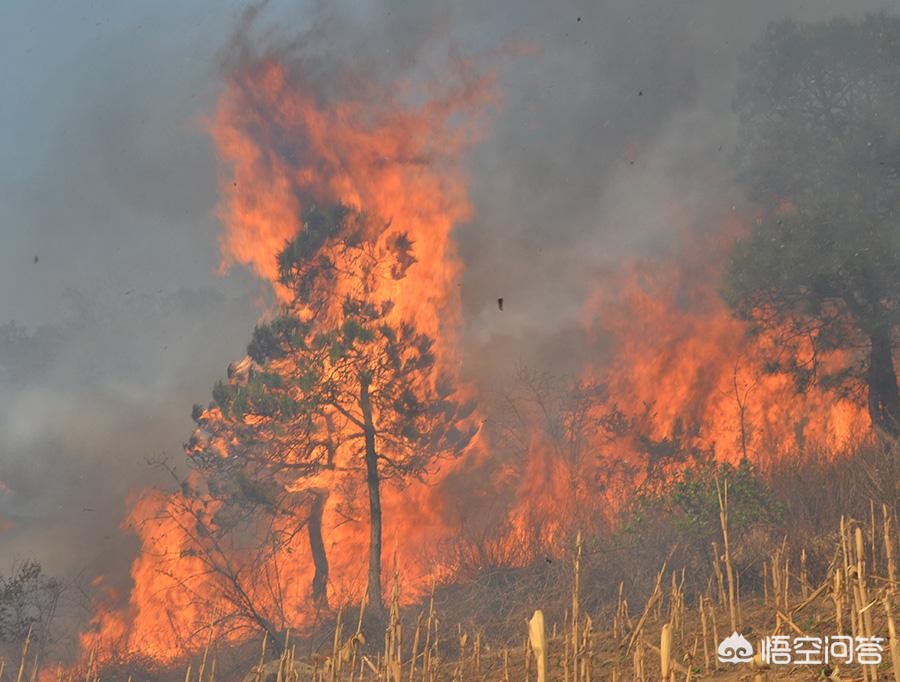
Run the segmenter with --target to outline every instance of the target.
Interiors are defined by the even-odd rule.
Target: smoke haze
[[[0,9],[3,103],[0,116],[0,323],[18,321],[0,336],[0,530],[0,573],[18,559],[39,558],[55,573],[103,573],[123,583],[135,547],[118,531],[129,490],[166,481],[146,460],[165,457],[183,467],[181,445],[191,433],[191,403],[204,403],[227,363],[240,357],[270,292],[242,267],[219,274],[216,161],[202,119],[213,111],[223,69],[245,58],[243,41],[281,51],[289,41],[315,57],[308,84],[327,102],[333,88],[348,87],[347,72],[366,80],[426,79],[444,64],[433,60],[435,44],[497,70],[497,100],[486,117],[482,139],[466,160],[475,217],[456,231],[465,271],[461,282],[465,371],[489,388],[523,362],[558,372],[573,371],[600,349],[584,348],[579,325],[591,281],[628,254],[665,252],[674,219],[703,224],[742,202],[731,176],[736,124],[731,108],[738,55],[774,19],[814,20],[899,6],[880,2],[614,0],[591,2],[430,3],[268,3],[235,40],[235,28],[248,20],[242,3],[154,3],[138,10],[111,1],[73,9],[35,2]]]

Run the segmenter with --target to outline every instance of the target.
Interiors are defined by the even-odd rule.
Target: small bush
[[[624,526],[628,533],[641,533],[648,523],[669,521],[676,532],[678,540],[706,547],[721,536],[716,481],[722,486],[727,483],[728,491],[729,531],[737,534],[759,524],[777,524],[783,516],[783,506],[774,499],[770,489],[752,463],[745,459],[736,466],[729,463],[711,463],[679,472],[665,485],[637,497]]]

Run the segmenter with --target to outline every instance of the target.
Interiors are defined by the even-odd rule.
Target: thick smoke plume
[[[378,94],[379,86],[406,81],[414,98],[454,69],[454,78],[470,70],[492,74],[494,98],[477,120],[481,140],[463,158],[471,207],[453,231],[459,263],[461,368],[464,376],[490,397],[523,365],[560,376],[606,365],[613,342],[585,320],[598,312],[596,289],[621,285],[611,273],[640,258],[679,259],[685,233],[700,241],[747,208],[732,176],[736,121],[731,107],[738,56],[773,19],[819,20],[849,13],[848,3],[614,1],[595,3],[444,3],[273,3],[222,13],[218,2],[188,13],[164,6],[145,16],[118,11],[82,18],[93,43],[67,38],[51,49],[54,28],[35,17],[13,17],[35,29],[4,44],[8,62],[28,61],[20,77],[49,83],[58,96],[38,95],[32,85],[4,78],[4,92],[22,92],[0,149],[18,148],[23,138],[33,154],[8,154],[9,166],[0,166],[2,226],[0,321],[17,319],[23,326],[4,326],[0,338],[0,544],[4,561],[38,557],[55,573],[98,575],[126,592],[134,543],[118,531],[128,491],[163,482],[146,460],[167,457],[180,465],[180,445],[191,431],[190,405],[207,400],[213,379],[242,354],[254,321],[272,305],[271,293],[238,258],[223,278],[217,240],[226,240],[213,212],[221,189],[213,148],[205,131],[223,81],[267,52],[302,70],[305,90],[325,108],[356,86]],[[857,2],[852,13],[895,8],[895,3]],[[468,490],[464,477],[446,482],[461,496]],[[38,46],[49,51],[40,60],[27,57]]]

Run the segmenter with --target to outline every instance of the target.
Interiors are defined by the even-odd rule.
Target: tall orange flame
[[[863,408],[851,399],[839,399],[818,386],[799,393],[790,376],[766,366],[777,350],[777,334],[750,335],[747,323],[733,317],[719,294],[722,266],[735,239],[748,229],[729,215],[721,220],[721,228],[701,240],[686,231],[675,259],[677,266],[647,259],[630,264],[598,290],[588,305],[589,333],[612,339],[611,361],[590,369],[606,383],[610,397],[627,413],[638,414],[651,406],[646,435],[659,438],[671,435],[676,426],[691,435],[694,447],[715,449],[719,458],[735,462],[744,456],[765,465],[783,454],[813,445],[836,450],[862,435],[868,423]],[[840,366],[848,361],[845,353],[836,352],[819,360],[826,366]],[[788,350],[799,355],[809,352],[801,341]]]
[[[278,281],[276,254],[303,228],[301,216],[306,207],[339,203],[364,213],[382,231],[376,238],[383,245],[401,233],[410,239],[414,261],[402,279],[385,279],[380,295],[393,301],[393,316],[414,322],[418,330],[436,340],[436,353],[443,372],[456,370],[454,334],[460,313],[458,282],[462,270],[451,235],[452,228],[473,214],[458,157],[478,132],[476,107],[488,99],[492,79],[464,70],[441,84],[427,84],[425,100],[406,93],[361,86],[350,98],[328,103],[306,88],[286,63],[270,58],[252,63],[230,75],[210,128],[222,165],[220,219],[225,229],[220,241],[224,269],[234,264],[246,265],[271,284],[278,298],[287,303],[291,295]],[[91,632],[83,636],[83,648],[138,652],[160,661],[170,661],[204,642],[197,634],[213,622],[224,599],[193,552],[188,514],[214,522],[215,509],[201,508],[183,495],[149,492],[133,503],[128,524],[141,538],[141,553],[132,566],[133,589],[124,610],[98,608]],[[384,488],[384,547],[399,565],[407,594],[413,596],[438,569],[425,555],[438,542],[453,535],[430,486],[415,481],[403,490]],[[340,600],[361,596],[365,583],[364,556],[368,529],[362,519],[347,523],[333,494],[326,503],[322,524],[331,574],[329,591]],[[306,546],[300,540],[278,550],[281,607],[287,626],[301,629],[314,615],[307,588],[313,571]],[[346,476],[330,470],[303,484],[328,490],[347,483]],[[232,547],[234,565],[252,559],[252,548]],[[236,630],[224,635],[238,640],[248,633]],[[257,592],[250,599],[272,599],[271,594]],[[204,417],[215,420],[215,410],[208,410]],[[198,472],[191,477],[202,488]],[[333,295],[341,295],[339,281]]]
[[[669,260],[632,260],[601,276],[585,309],[584,333],[605,347],[578,383],[586,402],[562,419],[567,447],[533,423],[524,439],[526,456],[480,480],[481,486],[500,485],[509,499],[492,541],[504,547],[510,562],[527,562],[536,550],[551,551],[577,526],[602,525],[648,467],[643,438],[658,441],[680,436],[679,446],[734,460],[746,455],[761,462],[816,443],[835,448],[860,434],[867,422],[860,406],[815,389],[799,396],[785,375],[765,371],[765,357],[774,339],[748,335],[746,325],[731,315],[717,293],[720,268],[731,238],[745,228],[723,219],[719,239],[700,243],[685,225],[680,227],[689,246]],[[230,76],[210,128],[222,163],[221,206],[223,267],[246,265],[270,283],[282,302],[290,296],[279,283],[275,254],[302,228],[300,215],[310,205],[340,203],[366,213],[380,227],[382,244],[403,232],[410,236],[415,261],[404,278],[386,283],[384,295],[395,303],[395,313],[435,339],[443,370],[458,365],[455,336],[460,316],[458,283],[463,270],[452,239],[453,227],[473,216],[458,158],[472,138],[477,109],[490,95],[489,77],[450,78],[442,88],[432,87],[424,100],[363,85],[352,96],[334,103],[305,88],[295,68],[270,57],[248,65]],[[181,495],[151,492],[134,499],[128,524],[141,538],[142,552],[131,567],[134,586],[124,609],[98,608],[91,632],[82,638],[85,649],[119,647],[167,662],[204,643],[195,636],[210,624],[222,599],[192,552],[192,537],[178,519],[194,502]],[[454,566],[442,561],[438,546],[453,539],[461,529],[452,523],[453,475],[476,479],[491,458],[482,453],[401,490],[384,490],[385,548],[395,558],[408,598]],[[334,498],[328,497],[323,520],[331,573],[330,593],[340,600],[359,598],[365,582],[366,523],[343,518]],[[313,568],[301,540],[279,551],[284,618],[294,629],[308,625],[313,615],[307,588]],[[312,483],[328,490],[346,483],[335,472],[324,472]],[[214,502],[188,511],[213,520]],[[253,548],[228,547],[238,565]],[[223,635],[238,641],[248,633],[235,630]]]

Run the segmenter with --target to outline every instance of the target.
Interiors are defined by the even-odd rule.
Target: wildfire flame
[[[835,451],[862,435],[868,421],[861,405],[849,399],[840,399],[815,385],[799,393],[791,376],[767,366],[777,351],[778,334],[757,335],[749,333],[748,324],[732,315],[719,294],[721,271],[735,238],[746,232],[747,226],[730,216],[722,217],[719,232],[700,241],[683,225],[680,251],[674,257],[678,267],[652,260],[636,261],[603,283],[587,306],[589,334],[612,340],[611,360],[588,370],[605,383],[610,396],[626,414],[649,413],[643,434],[660,440],[681,429],[695,449],[714,449],[718,458],[734,462],[745,456],[764,467],[788,453],[815,446]],[[848,362],[845,352],[835,352],[818,360],[824,365],[838,367]],[[787,350],[802,358],[811,352],[801,338]]]
[[[368,225],[380,226],[375,240],[383,247],[401,235],[410,242],[413,261],[402,279],[386,279],[379,294],[393,303],[391,315],[398,320],[414,320],[418,330],[433,338],[440,371],[453,373],[458,363],[454,340],[460,312],[458,283],[462,269],[451,235],[452,228],[473,215],[459,158],[478,133],[478,108],[490,99],[491,78],[459,67],[457,77],[426,86],[427,96],[418,104],[405,85],[386,92],[376,87],[357,87],[352,98],[327,102],[303,86],[302,79],[284,61],[268,58],[248,64],[230,75],[210,127],[222,167],[219,217],[225,229],[220,241],[224,269],[236,264],[250,267],[271,285],[279,301],[288,302],[291,294],[278,282],[276,255],[302,228],[302,212],[310,206],[341,204],[366,215]],[[141,537],[142,552],[132,566],[133,587],[125,609],[98,608],[90,632],[83,636],[83,648],[137,652],[162,662],[171,661],[204,641],[195,635],[211,624],[224,597],[202,578],[204,567],[192,552],[191,524],[184,515],[211,520],[216,511],[181,495],[149,491],[133,500],[127,527]],[[405,591],[412,597],[438,569],[422,553],[453,533],[430,486],[415,482],[400,491],[384,487],[384,547],[400,569]],[[331,575],[329,591],[341,600],[360,596],[365,586],[364,554],[369,530],[364,522],[349,523],[341,514],[334,495],[327,500],[322,522]],[[281,578],[287,590],[281,597],[285,621],[294,629],[303,627],[313,616],[308,591],[312,570],[303,537],[279,550]],[[341,475],[331,470],[302,485],[330,490],[342,484]],[[236,565],[253,549],[230,547]],[[341,280],[334,283],[333,298],[339,301],[343,292]],[[204,420],[222,418],[214,407],[203,413]],[[237,641],[248,633],[238,630],[223,635]],[[194,471],[190,483],[202,488],[201,476]],[[259,592],[253,599],[272,598]]]
[[[778,347],[779,334],[751,334],[748,323],[734,317],[719,294],[720,273],[736,238],[747,232],[747,224],[727,214],[700,239],[690,222],[672,225],[680,237],[677,250],[662,257],[630,259],[599,275],[584,309],[583,329],[588,342],[597,348],[597,360],[585,368],[579,381],[568,388],[571,395],[587,389],[599,395],[596,401],[581,407],[576,399],[561,420],[562,434],[551,438],[537,428],[533,431],[520,481],[518,499],[511,514],[516,533],[544,551],[559,549],[571,540],[573,531],[610,523],[628,494],[652,476],[654,465],[668,471],[709,458],[736,463],[744,457],[764,470],[782,458],[812,449],[833,454],[867,437],[869,420],[861,401],[839,396],[814,384],[799,392],[791,375],[771,368],[770,359],[781,350],[803,361],[811,352],[805,339],[795,339],[788,349]],[[825,368],[841,368],[853,363],[848,351],[834,351],[816,360]]]
[[[562,422],[578,446],[565,449],[535,425],[527,436],[526,455],[513,468],[503,467],[480,484],[515,490],[494,542],[508,547],[537,532],[540,537],[524,544],[515,561],[525,562],[538,545],[551,549],[576,526],[584,529],[591,519],[603,521],[648,469],[646,442],[678,438],[680,447],[728,460],[776,458],[814,443],[836,448],[859,435],[867,422],[861,406],[814,388],[799,396],[787,375],[766,371],[765,358],[775,340],[748,334],[747,325],[733,317],[717,293],[720,270],[731,241],[745,226],[723,218],[718,238],[698,243],[687,224],[682,227],[684,250],[664,260],[631,260],[600,276],[585,307],[584,334],[605,347],[577,384],[588,402],[577,419]],[[289,292],[279,284],[275,254],[301,229],[305,207],[339,203],[366,214],[380,227],[379,244],[407,233],[415,260],[406,277],[387,283],[383,295],[393,301],[396,319],[414,320],[418,329],[436,339],[440,366],[453,373],[459,362],[455,335],[460,319],[459,281],[463,270],[453,242],[452,229],[473,216],[459,159],[477,127],[478,111],[490,98],[491,78],[463,75],[431,89],[424,101],[363,84],[350,98],[332,102],[305,88],[295,66],[267,57],[231,74],[210,126],[221,163],[221,205],[223,269],[239,263],[269,282],[280,301],[289,301]],[[120,648],[166,662],[204,644],[195,635],[209,625],[224,597],[202,579],[203,566],[191,552],[192,537],[178,517],[187,509],[200,518],[214,517],[214,502],[200,508],[188,496],[150,491],[134,498],[127,526],[140,536],[142,550],[132,567],[134,586],[123,609],[98,607],[91,631],[82,637],[85,650]],[[483,470],[491,446],[482,442],[480,452],[402,490],[384,489],[385,549],[398,568],[407,598],[414,598],[453,566],[441,562],[437,547],[459,535],[451,507],[452,476]],[[328,592],[339,600],[360,598],[365,582],[364,554],[368,529],[363,521],[346,523],[332,495],[326,502],[323,520],[331,578]],[[312,569],[303,537],[281,550],[283,618],[294,629],[308,625],[314,615],[308,595]],[[324,472],[306,485],[329,490],[343,484],[338,473]],[[227,547],[238,564],[253,548]],[[248,633],[237,629],[221,635],[238,641]],[[201,475],[194,471],[191,484],[202,490]],[[214,421],[222,416],[210,407],[204,418]]]

